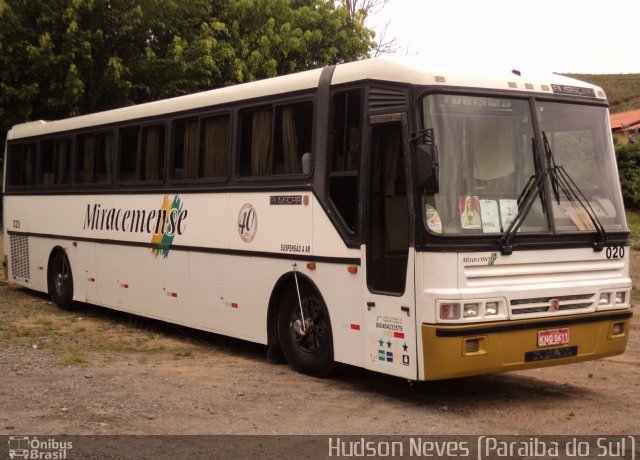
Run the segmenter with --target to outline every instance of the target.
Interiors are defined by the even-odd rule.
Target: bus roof
[[[605,100],[605,94],[601,88],[590,84],[555,74],[548,74],[541,76],[526,75],[516,71],[473,72],[448,69],[435,70],[424,64],[413,62],[409,58],[403,61],[384,59],[370,59],[337,65],[332,76],[332,85],[368,80],[387,81],[420,85],[436,85],[454,87],[480,88],[554,94],[559,92],[566,95],[586,95],[577,93],[578,90],[587,90],[599,99]],[[92,127],[162,115],[283,93],[311,89],[318,86],[322,68],[268,79],[247,83],[121,108],[55,121],[36,121],[15,125],[7,134],[7,140],[23,138]]]

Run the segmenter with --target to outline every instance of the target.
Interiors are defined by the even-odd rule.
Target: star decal
[[[408,348],[408,346],[405,342],[402,346],[403,347],[403,351],[406,352],[407,352]]]
[[[384,343],[383,339],[379,339],[378,344],[379,342],[379,347],[382,348],[384,344]]]
[[[392,343],[389,339],[386,343],[387,344],[387,348],[390,349],[392,345]]]

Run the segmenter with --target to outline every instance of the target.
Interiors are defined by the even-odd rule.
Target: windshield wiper
[[[545,179],[548,174],[548,169],[537,168],[539,172],[531,176],[517,200],[518,207],[518,211],[509,226],[504,232],[499,241],[502,255],[512,255],[513,249],[511,242],[516,233],[524,221],[535,201],[537,195],[541,193]],[[534,138],[532,140],[534,158],[538,159],[537,150],[537,144]],[[537,159],[535,164],[538,164]]]
[[[510,255],[513,251],[512,240],[527,216],[535,201],[537,195],[541,193],[546,176],[549,176],[552,190],[555,199],[560,205],[560,193],[564,194],[575,208],[577,203],[586,213],[599,237],[599,241],[594,243],[594,251],[601,251],[606,243],[606,233],[596,214],[583,193],[563,167],[557,165],[545,132],[542,132],[545,155],[545,168],[530,177],[518,199],[518,212],[509,226],[504,232],[499,241],[502,255]],[[538,158],[537,142],[532,138],[534,157]]]
[[[564,167],[557,165],[546,134],[543,130],[542,134],[543,138],[546,163],[554,197],[560,206],[560,191],[568,199],[572,206],[577,207],[576,203],[585,211],[599,237],[599,241],[594,243],[594,251],[601,251],[604,247],[606,243],[606,233],[604,228],[584,194],[567,172]]]

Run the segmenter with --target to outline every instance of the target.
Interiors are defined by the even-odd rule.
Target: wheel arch
[[[278,313],[284,294],[288,287],[295,284],[295,275],[293,270],[282,275],[275,284],[270,296],[267,315],[267,344],[269,348],[269,353],[280,353],[282,352],[278,334]],[[322,300],[325,305],[327,305],[322,294],[316,283],[308,276],[300,272],[296,272],[300,288],[307,287],[313,290]],[[327,312],[329,315],[329,321],[331,325],[331,316],[327,306]]]
[[[68,251],[63,247],[59,245],[55,245],[50,251],[47,266],[47,271],[46,275],[47,281],[47,290],[53,302],[59,307],[68,310],[74,310],[77,308],[74,304],[74,299],[76,295],[76,290],[73,278],[73,270]],[[56,265],[61,258],[64,268],[66,263],[65,277],[61,275],[56,275],[58,268]],[[61,286],[59,289],[57,282],[58,276],[62,277]]]
[[[56,245],[51,248],[48,258],[46,275],[48,292],[50,293],[52,288],[52,282],[50,274],[51,273],[54,256],[59,252],[67,253],[66,249],[59,245]]]

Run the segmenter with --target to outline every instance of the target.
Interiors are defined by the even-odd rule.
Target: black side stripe
[[[184,251],[202,253],[266,258],[327,263],[335,264],[356,265],[361,265],[361,258],[355,258],[320,256],[308,254],[286,253],[279,253],[259,251],[252,251],[231,249],[181,245],[171,245],[170,251]],[[25,232],[8,231],[8,235],[18,235],[39,238],[57,239],[80,242],[133,247],[139,247],[151,249],[158,247],[152,243],[105,239],[49,234]]]

